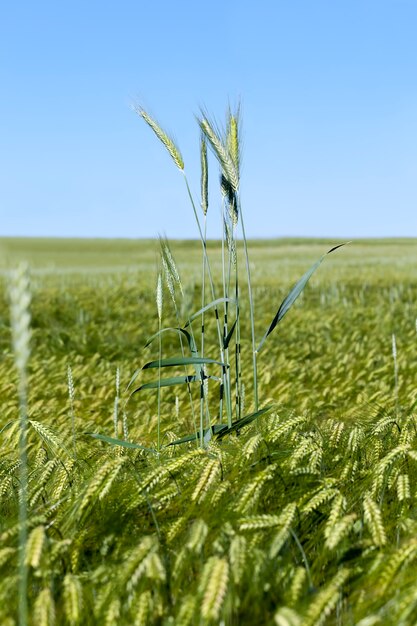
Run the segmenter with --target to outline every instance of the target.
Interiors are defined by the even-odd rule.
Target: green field
[[[159,330],[155,291],[160,263],[159,242],[151,240],[0,239],[0,421],[2,451],[0,463],[0,624],[17,624],[19,451],[18,379],[12,350],[7,291],[10,270],[23,260],[29,264],[31,280],[31,353],[28,366],[29,470],[27,568],[30,624],[240,625],[391,625],[417,623],[417,595],[414,575],[417,559],[417,408],[417,239],[354,241],[328,257],[258,355],[259,401],[270,410],[239,431],[199,447],[197,441],[176,446],[166,445],[197,430],[186,386],[161,388],[160,403],[162,449],[156,454],[158,420],[157,389],[145,389],[130,397],[125,390],[135,371],[158,356],[158,341],[145,349],[146,340]],[[255,312],[255,335],[260,341],[284,297],[302,274],[337,241],[302,239],[249,241]],[[201,307],[201,243],[177,240],[170,243],[184,286],[177,320],[165,285],[162,326],[176,327]],[[241,349],[245,415],[254,411],[248,300],[241,264]],[[206,355],[218,359],[213,310],[207,312]],[[221,288],[220,243],[207,243],[216,287]],[[97,433],[138,443],[148,450],[109,445],[85,433]],[[162,339],[163,358],[178,354],[178,338],[168,333]],[[213,424],[220,420],[216,389],[208,402]],[[137,386],[156,379],[145,370],[137,375]],[[190,392],[198,414],[199,388]],[[115,416],[116,372],[121,378]],[[74,393],[68,391],[68,366],[72,373]],[[394,363],[393,335],[398,353]]]

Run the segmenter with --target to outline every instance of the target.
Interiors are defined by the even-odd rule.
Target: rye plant
[[[193,427],[193,432],[169,444],[173,445],[194,441],[204,448],[212,438],[219,439],[246,426],[270,410],[270,406],[260,406],[258,388],[258,356],[267,339],[297,299],[326,256],[344,244],[336,245],[323,255],[296,283],[282,302],[260,341],[256,340],[255,323],[255,304],[252,285],[248,243],[240,193],[241,147],[241,119],[239,106],[235,111],[228,109],[224,126],[219,125],[203,109],[197,119],[200,132],[200,161],[201,169],[199,202],[194,198],[187,176],[181,151],[174,140],[140,105],[135,110],[152,130],[168,152],[183,178],[202,246],[201,307],[197,312],[189,312],[182,320],[176,298],[178,294],[184,299],[184,294],[178,269],[168,243],[165,239],[160,238],[162,272],[174,306],[177,327],[164,327],[162,323],[162,279],[159,273],[157,288],[158,331],[147,341],[146,347],[158,339],[158,359],[148,362],[134,373],[127,388],[129,398],[135,394],[150,389],[157,389],[157,452],[161,451],[161,388],[186,384],[188,391]],[[207,245],[206,229],[209,212],[209,171],[208,148],[210,148],[219,169],[219,195],[221,207],[221,285],[216,284]],[[242,304],[242,292],[240,284],[239,258],[242,253],[246,276],[252,369],[252,403],[249,413],[243,414],[244,396],[241,311],[246,309]],[[162,335],[168,332],[178,336],[181,353],[167,358],[162,357]],[[213,314],[217,337],[217,346],[207,346],[206,333],[207,321]],[[147,370],[158,369],[158,379],[142,383],[138,388],[134,385],[139,375]],[[191,386],[195,382],[199,388],[199,420],[197,420]],[[166,368],[183,368],[184,375],[165,377],[161,373]],[[95,435],[109,443],[127,446],[126,441],[99,435]],[[211,296],[207,302],[206,286]],[[188,372],[191,365],[195,373]],[[247,393],[245,403],[249,405]]]
[[[160,450],[160,387],[182,384],[200,383],[200,419],[197,425],[193,409],[194,433],[174,442],[179,443],[197,440],[203,448],[214,435],[218,439],[247,425],[269,409],[259,405],[257,362],[259,353],[268,337],[297,299],[313,274],[327,255],[344,244],[337,245],[324,254],[298,281],[281,304],[260,342],[255,339],[255,305],[252,286],[248,243],[240,193],[241,149],[241,124],[240,109],[233,111],[228,109],[224,126],[219,126],[203,109],[197,119],[200,132],[200,150],[201,178],[199,203],[193,196],[186,172],[182,154],[173,138],[140,106],[135,110],[157,136],[182,174],[196,223],[202,247],[201,308],[181,323],[175,306],[178,327],[162,329],[162,317],[158,309],[159,329],[146,345],[158,338],[159,358],[144,365],[142,370],[158,367],[158,381],[143,384],[130,391],[132,395],[147,388],[158,387],[158,429],[157,446]],[[207,250],[206,230],[209,204],[208,194],[209,182],[208,148],[210,148],[219,168],[219,180],[221,208],[221,287],[215,284],[210,257]],[[242,244],[247,286],[252,366],[252,411],[242,416],[243,392],[241,345],[241,290],[239,280],[239,240]],[[175,304],[173,293],[174,283],[181,284],[176,266],[167,242],[161,241],[161,255],[166,283]],[[161,358],[161,334],[169,330],[180,337],[181,354],[170,358]],[[217,358],[206,357],[206,319],[213,314],[217,330]],[[208,394],[212,381],[218,382],[218,420],[211,422]],[[192,365],[196,373],[178,377],[161,378],[161,369],[187,367]],[[206,284],[209,288],[211,299],[206,302]],[[208,368],[218,370],[215,376],[208,374]],[[139,374],[138,370],[131,380],[131,386]],[[188,349],[188,356],[184,351],[184,343]],[[191,404],[193,408],[192,395],[189,390]],[[201,214],[196,210],[200,204]]]

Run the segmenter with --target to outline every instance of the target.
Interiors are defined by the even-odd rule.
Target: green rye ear
[[[181,153],[174,141],[146,111],[141,106],[137,106],[133,108],[137,114],[144,119],[144,120],[150,127],[166,148],[177,166],[182,172],[184,169],[184,161]]]
[[[221,167],[223,175],[235,193],[238,191],[239,185],[239,173],[226,145],[220,133],[215,127],[214,123],[210,122],[205,115],[198,121],[201,130],[208,142]]]

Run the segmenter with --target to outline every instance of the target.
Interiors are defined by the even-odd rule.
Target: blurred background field
[[[156,240],[22,239],[0,239],[1,298],[0,303],[0,395],[2,399],[2,423],[16,413],[17,402],[11,349],[6,286],[7,271],[24,259],[30,265],[32,278],[32,355],[30,361],[30,389],[29,404],[31,415],[64,427],[68,414],[67,366],[73,369],[78,427],[111,432],[115,390],[115,371],[120,368],[122,390],[126,386],[134,371],[155,356],[156,347],[144,349],[145,340],[157,330],[155,290],[159,261],[159,246]],[[366,418],[369,413],[389,411],[395,404],[394,367],[392,353],[392,334],[396,337],[399,373],[398,404],[408,410],[417,402],[416,320],[417,316],[417,241],[413,239],[357,240],[327,258],[295,306],[265,345],[259,356],[260,402],[270,401],[294,411],[313,411],[318,419],[325,416]],[[282,300],[296,280],[337,241],[310,239],[251,240],[249,247],[254,282],[256,336],[260,340]],[[170,242],[186,291],[182,307],[184,320],[200,306],[201,250],[199,242],[186,240]],[[127,405],[129,421],[142,437],[151,438],[156,408],[156,393],[145,391],[132,398]],[[169,417],[165,427],[181,435],[190,425],[185,391],[164,390],[162,412]],[[251,358],[249,342],[248,313],[243,304],[243,359],[247,410],[251,408]],[[214,241],[207,244],[215,273],[220,282],[219,243]],[[176,325],[169,299],[165,293],[163,325]],[[164,356],[171,356],[179,349],[176,342],[168,337],[163,344]],[[179,419],[175,417],[175,393],[184,404]],[[149,380],[144,373],[137,381]]]

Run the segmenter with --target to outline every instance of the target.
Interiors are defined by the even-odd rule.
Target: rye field
[[[198,201],[188,181],[184,159],[175,141],[140,106],[136,111],[166,149],[183,179],[199,241],[121,241],[0,239],[1,444],[0,475],[0,622],[6,626],[99,625],[222,626],[409,625],[417,623],[416,561],[417,427],[416,421],[417,251],[416,240],[357,241],[295,240],[247,241],[240,189],[240,113],[227,111],[225,128],[200,114],[200,191]],[[206,227],[213,196],[208,174],[212,163],[214,157],[221,219],[219,242],[207,240]]]
[[[166,331],[145,347],[160,328],[185,328],[188,319],[201,308],[201,244],[193,241],[174,241],[169,244],[182,284],[174,306],[163,271],[158,306],[156,300],[161,255],[158,241],[1,239],[0,244],[1,291],[0,308],[0,393],[1,403],[0,624],[18,624],[23,547],[26,575],[28,624],[183,625],[391,625],[417,623],[417,505],[417,244],[415,240],[354,241],[328,257],[257,355],[259,416],[225,432],[208,426],[222,422],[227,429],[227,407],[219,414],[217,365],[204,363],[212,390],[204,408],[203,440],[199,435],[201,382],[195,380],[193,363],[170,368],[180,378],[186,368],[190,383],[160,386],[168,367],[141,369],[143,365],[179,354],[179,333]],[[337,241],[283,240],[249,241],[256,337],[261,340],[278,307],[301,275]],[[25,530],[20,522],[21,479],[19,377],[10,323],[10,272],[24,259],[30,267],[30,354],[27,360],[27,504]],[[255,414],[249,308],[242,267],[242,296],[240,301],[241,369],[239,417]],[[219,359],[214,308],[205,312],[205,355]],[[207,242],[215,287],[222,286],[221,243]]]

